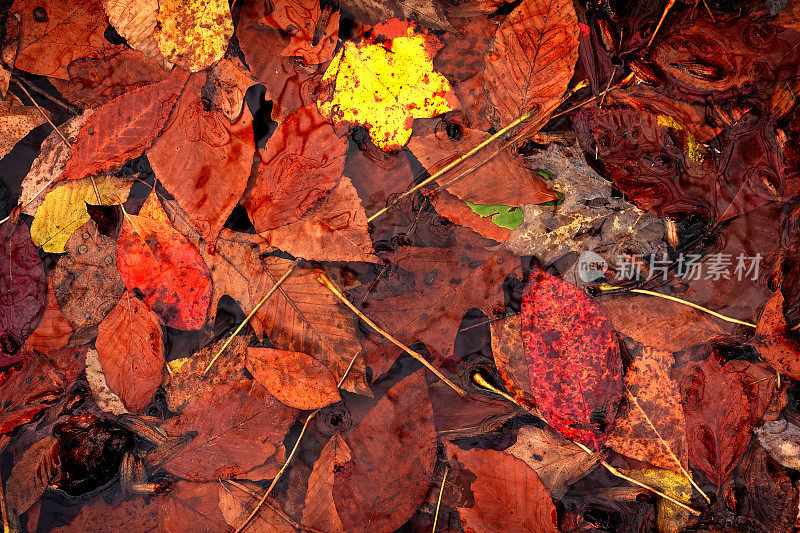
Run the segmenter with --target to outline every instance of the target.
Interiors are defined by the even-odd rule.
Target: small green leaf
[[[524,217],[524,213],[522,209],[518,207],[513,207],[502,205],[489,205],[477,204],[467,201],[467,205],[477,214],[483,218],[490,217],[492,222],[501,227],[508,229],[514,229],[521,225]]]

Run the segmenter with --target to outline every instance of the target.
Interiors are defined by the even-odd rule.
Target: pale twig
[[[445,464],[445,469],[443,475],[437,502],[432,530],[432,533],[435,533],[438,520],[439,513],[445,484],[449,469],[449,464]]]
[[[420,354],[406,346],[399,341],[372,321],[350,302],[323,272],[319,271],[317,274],[318,281],[330,291],[343,303],[360,318],[378,333],[420,362],[446,384],[462,396],[466,394],[463,390],[448,379],[437,369]]]
[[[693,308],[711,315],[724,321],[754,328],[758,325],[751,323],[726,316],[694,303],[672,296],[656,292],[643,289],[629,289],[628,292],[631,292],[666,299]],[[620,289],[625,290],[624,287],[619,287],[611,285],[603,284],[598,287],[602,290],[615,290]]]
[[[67,147],[72,147],[67,139],[59,129],[52,121],[47,114],[41,107],[33,98],[28,91],[16,78],[12,78],[17,85],[32,102],[37,109],[41,113],[43,117],[56,132],[63,141]]]
[[[264,503],[289,465],[298,450],[301,440],[310,422],[321,410],[317,409],[308,415],[302,427],[299,435],[291,451],[283,465],[274,478],[264,494],[261,498],[258,503],[242,524],[236,529],[234,533],[241,533],[257,514]],[[349,366],[340,379],[337,385],[337,389],[341,387],[354,363],[355,359],[359,356],[359,352],[351,358]]]
[[[646,50],[650,47],[656,36],[666,17],[668,13],[675,4],[675,0],[668,0],[660,19],[657,25],[652,34],[650,39],[644,49]]]
[[[220,349],[215,355],[204,370],[203,375],[207,374],[210,369],[223,352],[230,344],[235,337],[253,317],[264,304],[267,300],[291,274],[297,265],[299,260],[295,260],[284,275],[278,280],[253,309],[242,322],[232,333]]]

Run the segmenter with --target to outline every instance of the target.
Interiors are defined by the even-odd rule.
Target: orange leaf
[[[265,386],[269,392],[285,405],[303,410],[317,409],[341,400],[335,377],[327,367],[317,359],[304,353],[267,348],[248,347],[246,366],[258,382]]]
[[[99,359],[109,387],[118,394],[126,406],[132,410],[139,410],[147,405],[156,389],[161,385],[165,360],[162,333],[157,317],[144,303],[127,291],[117,304],[99,325],[96,346]]]

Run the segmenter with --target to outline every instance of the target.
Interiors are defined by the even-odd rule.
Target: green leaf
[[[476,204],[466,200],[467,205],[477,214],[483,218],[490,217],[492,222],[501,227],[509,229],[514,229],[521,225],[524,217],[524,213],[522,209],[518,207],[513,207],[502,205],[490,205]]]

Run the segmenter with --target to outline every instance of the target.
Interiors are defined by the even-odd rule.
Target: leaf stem
[[[206,375],[210,369],[223,352],[229,346],[233,339],[253,317],[264,304],[267,300],[291,274],[297,266],[299,259],[296,259],[292,264],[287,271],[272,287],[232,333],[220,349],[215,355],[204,370],[203,375]]]
[[[317,271],[317,280],[331,292],[354,313],[378,333],[416,359],[446,384],[462,396],[466,395],[465,391],[450,381],[437,369],[420,354],[400,342],[370,319],[359,310],[347,299],[327,276],[321,271]]]

